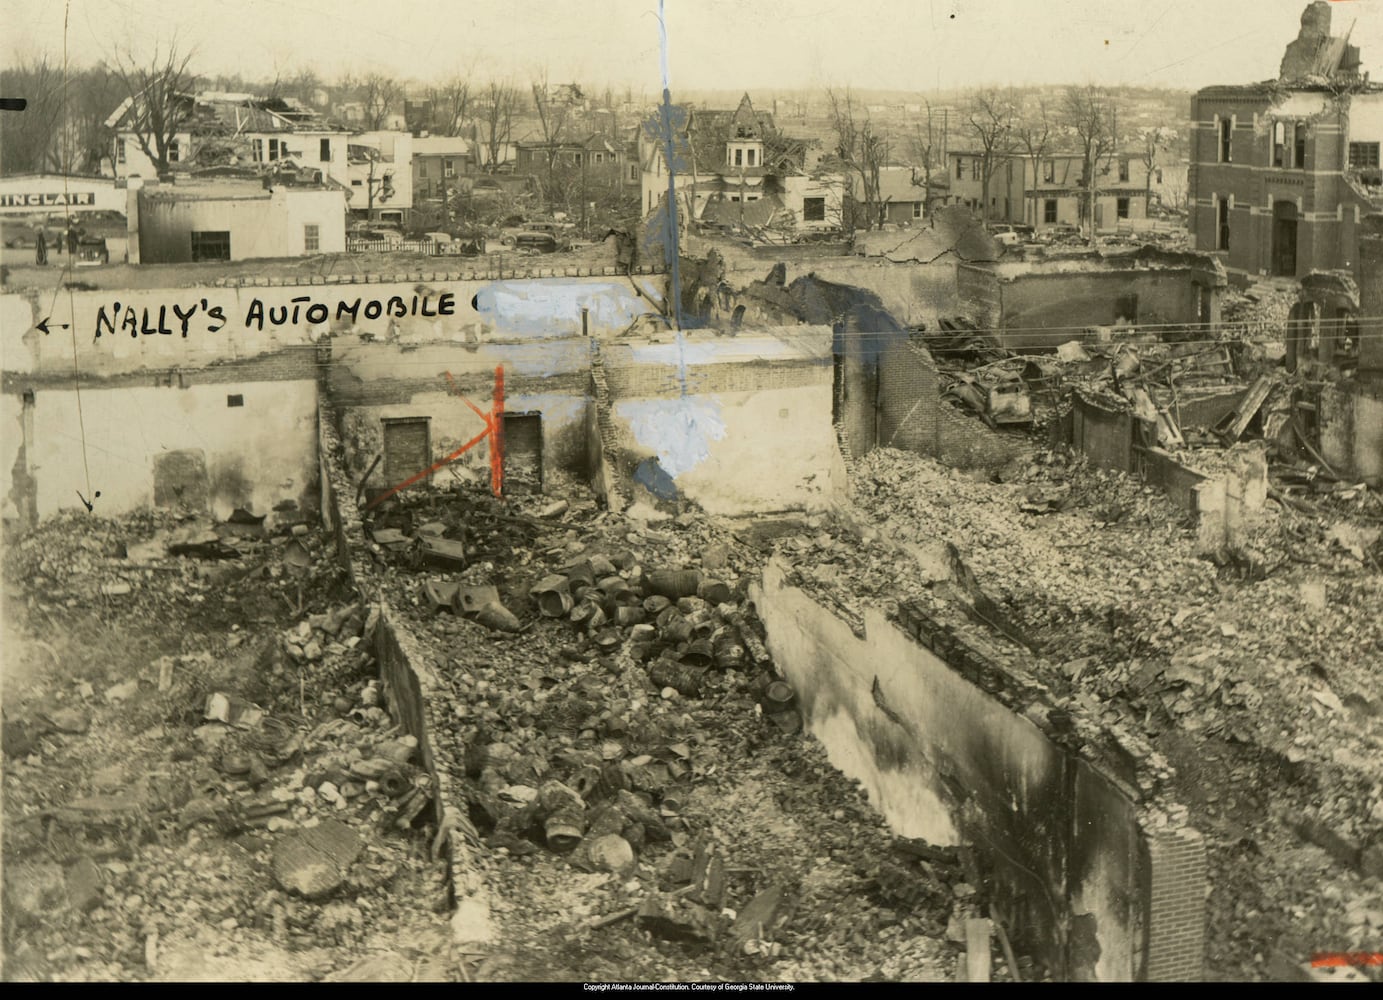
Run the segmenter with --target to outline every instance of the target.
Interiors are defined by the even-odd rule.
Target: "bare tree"
[[[1116,102],[1108,91],[1093,84],[1068,88],[1063,99],[1063,117],[1065,124],[1074,136],[1082,158],[1082,184],[1085,204],[1082,208],[1082,219],[1088,226],[1087,241],[1093,243],[1095,238],[1095,209],[1101,172],[1108,170],[1108,162],[1118,148],[1118,114]]]
[[[1025,155],[1031,167],[1032,183],[1024,186],[1031,195],[1031,211],[1025,220],[1036,227],[1038,221],[1039,184],[1045,180],[1041,163],[1053,145],[1057,132],[1057,125],[1048,107],[1046,100],[1039,98],[1036,112],[1023,117],[1013,131],[1015,142]]]
[[[1176,141],[1178,134],[1176,130],[1166,126],[1143,128],[1139,133],[1139,158],[1145,168],[1145,216],[1150,214],[1154,173],[1162,153]]]
[[[990,217],[991,182],[1001,163],[1015,148],[1014,130],[1017,116],[1017,105],[1013,92],[985,89],[973,93],[968,100],[965,112],[966,124],[978,143],[981,163],[982,200],[981,215],[986,222]]]
[[[559,183],[557,166],[562,144],[568,137],[571,123],[571,103],[563,97],[554,97],[549,86],[547,69],[542,69],[535,74],[531,87],[543,142],[545,166],[544,193],[550,210],[555,209],[565,186]]]
[[[480,101],[480,112],[481,140],[487,156],[485,165],[487,172],[494,172],[500,163],[511,137],[513,117],[517,110],[518,92],[510,83],[490,81]]]
[[[474,97],[469,77],[457,74],[439,85],[427,89],[427,97],[432,109],[432,126],[446,136],[460,135],[473,112]]]
[[[13,95],[23,95],[29,103],[23,113],[5,113],[0,116],[0,168],[5,173],[44,172],[59,166],[60,151],[57,139],[64,108],[65,86],[61,69],[50,64],[46,55],[0,72],[0,92]]]
[[[830,104],[831,125],[837,140],[835,153],[845,167],[860,178],[863,211],[852,213],[855,217],[846,221],[853,228],[873,229],[879,222],[880,172],[888,157],[888,143],[886,137],[876,130],[865,108],[858,107],[849,89],[840,95],[830,88],[826,93]]]
[[[365,124],[369,130],[381,130],[386,127],[390,116],[403,101],[403,87],[392,78],[380,73],[371,73],[364,78],[360,85]]]
[[[120,102],[122,85],[119,77],[108,65],[101,63],[71,78],[67,98],[67,127],[64,131],[62,156],[66,172],[101,172],[103,162],[111,158],[110,130],[105,125],[112,108]]]
[[[932,181],[938,168],[944,169],[944,130],[937,122],[935,111],[929,101],[924,101],[925,113],[924,119],[914,124],[914,130],[909,139],[908,151],[914,184],[918,183],[919,172],[925,193],[924,200],[926,213],[929,218],[932,211]]]
[[[169,174],[174,154],[180,158],[184,151],[178,148],[179,136],[187,130],[195,111],[195,77],[189,69],[194,52],[181,53],[176,39],[169,43],[166,50],[157,45],[150,59],[138,61],[128,49],[115,54],[115,72],[120,78],[129,103],[116,127],[132,132],[142,151],[152,161],[160,178]]]

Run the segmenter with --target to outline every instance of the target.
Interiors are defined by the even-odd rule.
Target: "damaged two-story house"
[[[166,179],[219,167],[247,168],[267,173],[276,170],[318,171],[324,183],[345,189],[351,213],[378,221],[405,222],[412,207],[411,136],[405,132],[353,130],[327,118],[294,99],[219,92],[173,94],[159,116],[151,116],[136,98],[126,98],[105,122],[114,132],[112,157],[117,178],[138,177],[149,180],[164,174]],[[160,120],[162,136],[152,136],[151,117]]]
[[[755,110],[747,93],[734,111],[678,108],[669,117],[672,136],[663,135],[662,114],[654,115],[641,131],[639,141],[642,211],[649,216],[657,210],[669,191],[669,146],[673,159],[671,179],[677,193],[679,215],[692,221],[748,230],[772,229],[790,232],[828,231],[841,228],[846,195],[846,177],[823,166],[820,146],[812,140],[786,136],[775,127],[772,114]]]
[[[1193,96],[1191,108],[1190,227],[1195,247],[1221,256],[1230,275],[1245,280],[1260,276],[1300,277],[1319,270],[1352,269],[1357,261],[1361,219],[1383,207],[1383,176],[1380,172],[1380,146],[1383,142],[1383,86],[1371,83],[1362,71],[1359,50],[1344,37],[1331,35],[1331,5],[1317,1],[1303,12],[1299,37],[1287,47],[1277,79],[1248,85],[1207,87]]]

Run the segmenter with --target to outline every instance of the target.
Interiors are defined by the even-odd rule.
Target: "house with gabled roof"
[[[771,113],[755,109],[747,92],[736,109],[700,109],[675,106],[651,116],[640,132],[641,204],[645,216],[654,214],[667,197],[670,177],[677,193],[679,214],[694,221],[750,230],[823,231],[841,227],[846,185],[844,175],[822,168],[818,141],[788,136],[777,129]]]

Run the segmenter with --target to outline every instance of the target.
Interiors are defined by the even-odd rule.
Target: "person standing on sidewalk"
[[[40,227],[37,232],[35,244],[36,264],[40,266],[46,266],[47,262],[47,246],[46,233],[43,227]]]

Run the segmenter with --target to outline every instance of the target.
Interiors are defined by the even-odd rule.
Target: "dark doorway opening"
[[[1298,218],[1296,206],[1293,202],[1279,201],[1274,204],[1273,212],[1272,273],[1276,276],[1295,277],[1297,270],[1297,246]]]
[[[430,418],[424,417],[384,418],[383,423],[384,465],[385,485],[390,488],[395,487],[430,467],[431,462],[430,431]]]
[[[541,412],[536,411],[526,412],[506,412],[501,415],[501,429],[503,440],[503,491],[506,495],[543,492],[543,441]]]

